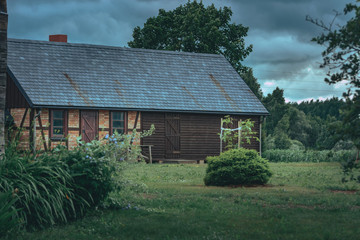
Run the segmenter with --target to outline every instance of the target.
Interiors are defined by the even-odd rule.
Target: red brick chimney
[[[49,35],[49,41],[54,42],[62,42],[67,43],[67,35],[61,34],[58,34],[54,35]]]

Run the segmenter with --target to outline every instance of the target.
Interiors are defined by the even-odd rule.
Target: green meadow
[[[360,204],[359,185],[352,183],[341,183],[342,173],[339,163],[269,163],[273,174],[267,186],[259,186],[206,187],[203,183],[206,168],[205,164],[129,164],[124,171],[121,179],[122,185],[120,191],[112,192],[105,209],[99,209],[88,214],[82,219],[63,225],[59,225],[40,231],[19,233],[15,236],[8,236],[9,239],[158,239],[359,239],[360,233]]]

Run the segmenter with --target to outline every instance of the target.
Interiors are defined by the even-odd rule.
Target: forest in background
[[[272,93],[261,99],[270,114],[263,120],[262,131],[262,138],[263,150],[278,149],[307,150],[344,150],[353,149],[354,146],[350,139],[346,139],[342,135],[338,133],[337,129],[341,127],[342,121],[341,109],[345,107],[346,103],[342,100],[336,97],[323,101],[315,100],[298,103],[285,103],[284,93],[283,89],[276,88]]]

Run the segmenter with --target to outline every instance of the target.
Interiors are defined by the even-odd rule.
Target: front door
[[[81,110],[81,130],[82,140],[86,142],[90,142],[96,138],[97,134],[97,126],[98,112],[96,111],[83,110],[82,112]]]
[[[180,158],[180,114],[172,113],[166,113],[165,116],[165,144],[166,152],[165,154],[167,159],[176,159]]]

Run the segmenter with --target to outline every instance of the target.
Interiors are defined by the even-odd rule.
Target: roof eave
[[[267,112],[248,112],[218,111],[196,110],[187,110],[167,109],[145,108],[125,108],[107,107],[85,106],[74,106],[48,105],[33,105],[33,108],[46,108],[61,109],[65,109],[96,110],[111,110],[132,111],[153,112],[160,112],[193,113],[214,114],[221,114],[242,115],[249,115],[266,116],[271,115]]]

